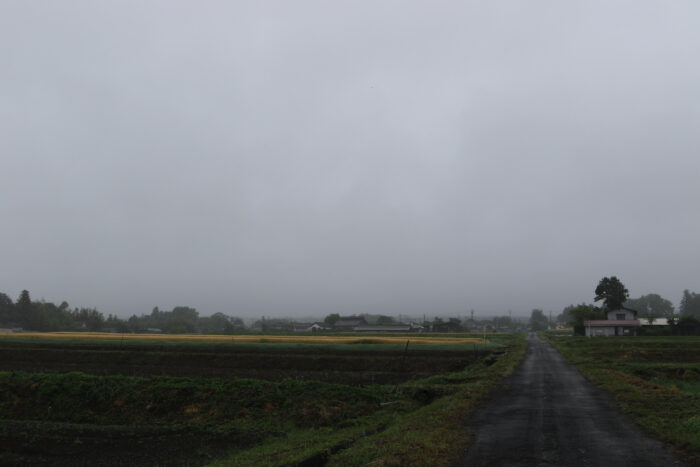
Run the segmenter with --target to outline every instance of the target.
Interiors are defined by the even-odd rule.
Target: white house
[[[586,337],[599,336],[629,336],[636,335],[636,330],[641,324],[637,317],[637,311],[625,308],[608,311],[606,320],[594,320],[584,321],[585,333]]]
[[[293,332],[315,332],[327,330],[333,329],[321,322],[315,322],[313,323],[293,323]]]
[[[326,323],[320,322],[314,322],[308,329],[308,331],[312,332],[316,332],[330,330],[332,329],[332,327],[325,324]]]

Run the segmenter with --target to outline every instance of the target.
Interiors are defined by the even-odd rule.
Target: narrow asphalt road
[[[631,466],[637,467],[685,466],[658,441],[649,438],[629,419],[619,412],[612,397],[586,380],[577,370],[567,364],[552,346],[531,333],[528,337],[528,348],[524,361],[507,380],[490,401],[476,411],[466,426],[472,436],[472,444],[456,466]]]

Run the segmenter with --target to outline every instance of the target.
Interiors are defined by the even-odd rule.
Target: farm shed
[[[636,335],[636,328],[641,325],[640,321],[636,318],[637,311],[625,308],[620,309],[608,311],[606,320],[592,320],[584,321],[585,333],[586,337],[601,336],[629,336]]]

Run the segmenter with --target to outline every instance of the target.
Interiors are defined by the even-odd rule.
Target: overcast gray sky
[[[603,276],[618,275],[634,296],[657,292],[677,305],[684,288],[700,292],[700,4],[696,1],[347,1],[0,1],[0,290],[15,299],[24,288],[35,298],[97,308],[123,317],[181,305],[195,306],[201,314],[288,316],[365,313],[459,316],[474,308],[477,315],[529,312],[534,307],[557,313],[567,304],[592,301],[596,284]]]

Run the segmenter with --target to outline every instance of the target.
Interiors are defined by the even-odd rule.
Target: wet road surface
[[[472,445],[456,466],[632,466],[637,467],[686,466],[671,453],[665,450],[662,443],[645,436],[637,426],[619,412],[612,397],[586,380],[577,370],[567,364],[555,349],[534,334],[528,335],[528,349],[524,361],[490,400],[467,421],[466,426],[472,437]]]

